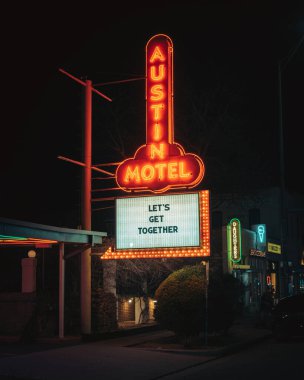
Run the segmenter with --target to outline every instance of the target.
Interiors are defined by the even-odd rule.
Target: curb
[[[201,349],[195,350],[176,349],[148,348],[139,348],[145,350],[163,352],[181,354],[191,355],[196,356],[209,356],[214,358],[218,357],[222,357],[239,351],[250,346],[258,343],[271,337],[273,335],[270,333],[264,335],[246,340],[226,346],[208,350]]]
[[[95,333],[86,335],[82,335],[82,342],[93,342],[101,340],[105,340],[122,337],[131,336],[147,332],[152,332],[156,331],[163,330],[160,325],[154,324],[156,325],[148,326],[136,327],[125,329],[119,329],[111,332],[99,333]]]

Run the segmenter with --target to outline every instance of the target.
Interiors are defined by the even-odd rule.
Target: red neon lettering
[[[151,98],[150,96],[151,101],[159,101],[163,99],[164,97],[164,92],[163,85],[159,84],[151,87]]]
[[[156,73],[157,66],[151,66],[150,69],[150,79],[153,81],[161,81],[165,76],[165,68],[164,64],[160,64],[158,67],[158,73]]]
[[[150,63],[153,63],[158,60],[164,62],[166,58],[165,57],[162,53],[159,46],[156,46],[152,54],[150,59]]]
[[[132,158],[126,160],[119,165],[116,172],[117,184],[125,191],[141,191],[164,192],[171,188],[194,187],[202,180],[204,173],[204,164],[198,156],[185,153],[181,145],[174,142],[173,91],[173,44],[169,37],[162,35],[156,35],[149,40],[146,47],[146,144],[140,147]]]
[[[153,119],[156,121],[160,119],[161,117],[161,110],[165,109],[164,108],[164,104],[153,104],[152,103],[151,108],[153,111]]]
[[[157,123],[153,125],[153,140],[155,141],[159,141],[161,138],[162,137],[161,130],[162,129],[160,124],[158,123]]]
[[[168,164],[168,179],[171,179],[178,178],[177,167],[177,162],[173,162]]]
[[[160,143],[158,147],[155,144],[151,144],[150,149],[150,158],[153,159],[156,157],[161,158],[165,158],[165,145],[161,143]]]
[[[184,166],[184,162],[182,161],[180,162],[179,163],[179,174],[181,178],[188,178],[192,175],[191,174],[190,172],[185,172]]]
[[[135,167],[135,168],[133,171],[129,165],[127,168],[126,174],[124,180],[125,183],[132,181],[134,178],[135,182],[140,182],[140,178],[139,171],[138,167]]]

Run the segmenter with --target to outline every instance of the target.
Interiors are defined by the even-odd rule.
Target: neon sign
[[[227,227],[227,231],[228,255],[229,255],[232,262],[236,263],[240,261],[242,257],[241,252],[241,225],[240,221],[236,218],[232,218]]]
[[[150,191],[156,193],[161,193],[173,188],[192,188],[198,185],[203,178],[205,170],[203,162],[197,155],[185,152],[182,146],[174,142],[173,97],[173,45],[171,40],[167,35],[159,34],[151,38],[146,45],[146,144],[138,148],[133,158],[126,159],[119,165],[116,171],[116,182],[123,191]]]
[[[251,228],[256,234],[256,248],[260,250],[265,250],[266,248],[266,225],[264,224],[255,224],[257,225],[252,225]]]

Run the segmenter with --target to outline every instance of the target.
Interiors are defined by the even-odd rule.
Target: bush
[[[155,318],[163,327],[173,331],[178,334],[184,336],[194,336],[203,333],[206,320],[206,283],[205,268],[200,263],[199,265],[189,266],[172,273],[167,279],[163,281],[156,291],[157,306],[155,312]],[[208,333],[214,332],[227,331],[232,324],[235,318],[241,310],[239,301],[241,294],[241,283],[231,275],[219,275],[210,271],[210,282],[208,290]]]

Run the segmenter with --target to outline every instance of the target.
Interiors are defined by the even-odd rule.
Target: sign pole
[[[204,335],[204,343],[206,347],[208,343],[208,297],[209,279],[209,261],[202,261],[203,265],[204,267],[205,265],[205,274],[206,278],[205,287],[205,311],[205,316],[203,329]]]
[[[82,215],[82,228],[86,230],[91,230],[91,177],[92,155],[92,83],[90,80],[86,80],[85,95],[85,116],[84,139],[84,157],[83,184]],[[91,334],[91,247],[81,253],[81,323],[82,333],[87,334]]]

